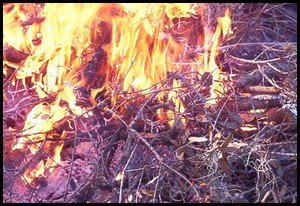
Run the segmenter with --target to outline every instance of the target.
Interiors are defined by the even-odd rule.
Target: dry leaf
[[[233,121],[231,122],[227,122],[224,124],[222,125],[225,127],[229,129],[235,129],[239,128],[239,124],[237,122]]]
[[[188,138],[190,142],[204,142],[208,141],[208,138],[204,137],[195,137],[193,136]]]
[[[93,146],[93,142],[82,142],[78,144],[75,149],[76,153],[77,154],[81,155],[88,156],[89,153],[91,153],[91,149]]]
[[[219,132],[214,135],[214,139],[217,140],[221,139],[221,135],[222,137],[221,132]]]
[[[281,177],[282,179],[283,175],[283,171],[281,167],[282,166],[279,166],[276,171],[280,178]]]
[[[274,203],[279,203],[279,201],[275,192],[272,190],[273,200],[274,198]]]
[[[243,123],[243,119],[238,113],[230,112],[228,113],[232,120],[233,120],[239,124],[242,124]]]
[[[142,191],[141,189],[142,193],[148,196],[152,197],[154,194],[153,192],[147,189],[142,189]]]
[[[264,196],[262,200],[260,201],[263,203],[265,203],[267,199],[270,195],[271,194],[272,194],[274,202],[275,203],[279,203],[278,199],[274,191],[273,190],[269,190]]]
[[[195,117],[202,122],[210,122],[209,119],[208,119],[206,114],[199,114]]]
[[[216,201],[221,202],[221,197],[220,192],[213,188],[210,188],[210,194],[214,197]]]
[[[247,112],[242,112],[239,114],[245,122],[246,123],[251,123],[254,119],[255,121],[255,115],[248,112],[246,113]]]
[[[279,195],[281,198],[286,194],[287,190],[287,187],[285,183],[282,187],[281,192],[280,190]]]
[[[188,138],[190,134],[190,129],[188,128],[186,128],[181,138],[182,139],[182,143],[185,144],[186,143]]]
[[[182,152],[178,151],[176,154],[178,155],[176,155],[178,159],[178,160],[183,161],[184,159],[185,153],[183,150]]]
[[[136,194],[137,197],[141,199],[142,197],[142,195],[140,191],[137,191]]]
[[[8,127],[8,131],[10,132],[14,132],[18,130],[14,128]]]
[[[222,136],[221,132],[219,132],[215,134],[213,139],[211,140],[213,140],[212,149],[212,150],[216,149],[220,147],[221,140],[221,136]]]
[[[297,202],[296,197],[296,195],[293,195],[292,203],[296,203]]]
[[[229,143],[229,146],[228,144],[227,148],[232,147],[230,148],[242,149],[240,148],[244,147],[248,145],[247,143],[239,142],[235,142],[233,143]]]
[[[133,198],[133,195],[130,194],[127,198],[127,200],[129,203],[132,202]]]
[[[119,172],[115,179],[116,181],[120,181],[123,177],[124,176],[124,172],[122,171],[120,172]]]
[[[203,182],[199,184],[200,188],[203,188],[207,186],[208,185],[204,182]]]
[[[296,119],[292,112],[291,111],[286,109],[281,108],[279,109],[278,109],[272,117],[273,120],[278,123],[295,123]]]
[[[228,164],[227,156],[226,154],[222,152],[221,154],[221,158],[219,158],[218,162],[222,170],[229,176],[233,175],[232,174],[232,172]]]

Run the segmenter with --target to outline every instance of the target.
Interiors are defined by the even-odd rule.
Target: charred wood
[[[22,22],[21,25],[22,26],[27,26],[31,25],[35,23],[39,24],[43,22],[45,19],[45,17],[34,17],[36,18],[31,18],[27,20]]]
[[[111,29],[107,22],[100,20],[100,21],[97,25],[97,31],[93,39],[92,40],[93,43],[99,45],[103,45],[108,44],[111,40]]]
[[[90,101],[91,90],[89,88],[83,87],[79,87],[81,88],[76,89],[76,106],[89,107],[93,106],[92,105],[92,103]]]
[[[11,46],[6,46],[4,47],[3,48],[3,59],[9,62],[15,63],[19,63],[24,60],[30,55],[18,50]]]
[[[92,60],[88,62],[86,67],[84,69],[83,73],[83,77],[86,81],[85,82],[85,86],[91,89],[96,88],[100,88],[104,85],[106,78],[106,73],[105,71],[107,63],[107,55],[106,53],[100,45],[93,56]]]
[[[106,167],[107,168],[109,167],[113,158],[113,157],[118,145],[117,142],[122,139],[123,135],[123,130],[124,129],[120,128],[111,136],[110,142],[106,147],[103,152],[103,155],[104,159],[102,160]],[[102,162],[101,163],[102,165]]]

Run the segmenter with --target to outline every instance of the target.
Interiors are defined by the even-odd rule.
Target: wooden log
[[[228,103],[229,108],[238,108],[239,111],[248,111],[254,109],[267,109],[277,107],[281,107],[282,105],[278,99],[262,100],[250,98],[238,98],[237,101],[234,100],[230,100]]]
[[[240,89],[241,89],[247,85],[253,85],[251,86],[259,85],[262,81],[264,77],[263,76],[261,72],[257,69],[255,69],[255,70],[247,74],[240,74],[238,78],[235,80],[234,84],[235,88]],[[263,67],[262,70],[270,79],[279,80],[281,75],[281,74],[272,69],[265,67]]]

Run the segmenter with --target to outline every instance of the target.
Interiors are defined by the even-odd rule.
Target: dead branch
[[[281,107],[282,105],[278,99],[274,99],[262,100],[250,98],[237,98],[237,104],[232,100],[228,102],[228,106],[231,108],[236,108],[240,111],[248,111],[254,109],[267,109],[277,107]]]
[[[247,85],[242,88],[242,92],[251,93],[269,94],[279,94],[280,92],[276,87],[260,86],[253,86]]]
[[[234,81],[234,84],[235,88],[240,89],[247,85],[252,85],[254,86],[262,83],[263,77],[265,77],[271,79],[280,79],[280,74],[272,69],[271,69],[268,67],[263,67],[259,69],[258,68],[251,72],[246,74],[240,74],[238,78]]]

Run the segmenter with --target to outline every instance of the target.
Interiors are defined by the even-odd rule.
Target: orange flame
[[[166,28],[171,28],[173,25],[172,20],[176,18],[189,17],[195,12],[193,4],[121,4],[124,8],[127,14],[117,17],[112,20],[112,41],[110,47],[106,48],[108,54],[111,67],[116,69],[118,79],[124,78],[123,84],[123,88],[126,92],[132,88],[139,90],[147,91],[151,86],[157,84],[167,77],[167,72],[177,70],[172,62],[179,60],[180,55],[183,56],[185,46],[177,42],[171,35],[165,32]],[[174,101],[178,109],[183,112],[183,106],[179,99],[175,97],[175,91],[168,94],[168,99]],[[171,111],[167,111],[167,116],[174,119],[174,115]],[[164,97],[164,92],[158,93],[158,98],[161,99]],[[158,116],[162,117],[162,111],[158,110]],[[176,83],[174,80],[173,84],[175,87]],[[172,120],[168,123],[173,124]]]
[[[182,4],[178,5],[168,4],[122,4],[127,15],[117,17],[112,20],[112,40],[111,47],[107,49],[111,66],[116,69],[118,78],[124,78],[123,89],[128,90],[132,87],[141,90],[146,89],[159,82],[166,77],[166,72],[174,69],[172,62],[178,58],[179,54],[183,52],[184,46],[176,43],[172,36],[165,34],[164,31],[165,27],[170,27],[173,18],[184,16],[189,16],[192,12],[190,4]],[[169,16],[168,22],[164,22],[165,16]]]
[[[217,20],[217,25],[216,30],[212,36],[211,37],[211,32],[206,25],[204,28],[205,34],[205,43],[204,66],[204,70],[202,71],[207,71],[211,73],[213,82],[210,93],[212,98],[208,101],[207,100],[207,105],[213,104],[216,103],[216,99],[219,95],[224,93],[223,89],[222,80],[223,78],[219,68],[215,61],[215,59],[218,54],[218,49],[220,36],[222,32],[222,36],[224,40],[227,34],[232,34],[231,25],[230,12],[228,8],[225,12],[225,13],[224,17],[219,17]],[[207,48],[210,48],[210,54],[208,53],[209,49]]]
[[[90,44],[95,31],[89,27],[95,20],[95,16],[102,4],[46,4],[43,6],[35,4],[9,4],[4,7],[4,17],[3,44],[12,46],[17,49],[30,54],[23,64],[21,65],[16,74],[16,78],[22,80],[25,88],[25,78],[30,76],[35,85],[36,92],[41,99],[50,96],[54,96],[56,100],[51,103],[41,103],[35,106],[28,114],[22,133],[23,137],[19,138],[13,149],[28,149],[34,154],[39,150],[43,141],[46,137],[47,132],[51,131],[55,123],[71,113],[66,107],[60,106],[62,100],[66,101],[72,113],[79,115],[84,112],[82,108],[76,105],[76,96],[73,89],[83,83],[75,77],[77,72],[81,70],[82,59],[73,57],[79,57]],[[46,162],[41,161],[33,171],[27,171],[23,174],[29,183],[36,177],[44,175],[44,171],[60,162],[60,152],[63,145],[60,145],[55,148],[53,158],[48,158]],[[42,19],[41,22],[34,21],[25,26],[33,14],[29,11],[30,9],[36,11],[40,10],[38,16],[32,19]],[[34,43],[35,38],[40,38],[40,44]]]
[[[38,104],[29,112],[23,129],[22,136],[16,143],[13,149],[29,149],[33,155],[41,149],[50,148],[49,142],[42,147],[42,143],[45,139],[48,132],[52,130],[56,122],[71,114],[80,115],[87,110],[76,105],[76,96],[74,92],[75,87],[88,85],[85,79],[77,76],[82,72],[83,64],[89,57],[82,57],[86,49],[95,50],[92,43],[97,37],[98,33],[97,22],[102,19],[107,23],[111,32],[111,42],[103,47],[107,54],[109,67],[105,71],[110,76],[116,75],[118,80],[123,79],[123,90],[128,91],[132,89],[145,91],[155,84],[159,85],[160,81],[167,77],[167,72],[178,71],[178,67],[172,63],[182,60],[187,46],[175,39],[168,30],[174,26],[174,19],[187,18],[194,14],[203,13],[203,7],[197,10],[195,4],[164,4],[159,4],[13,4],[5,5],[3,16],[3,46],[8,45],[29,54],[22,65],[15,65],[5,60],[4,62],[18,69],[16,73],[16,79],[22,80],[25,88],[25,78],[30,77],[35,86],[35,90],[40,98],[54,97],[55,100],[50,103],[43,102]],[[205,66],[198,66],[198,73],[211,72],[213,79],[213,84],[211,88],[211,97],[214,98],[218,96],[215,91],[224,92],[221,82],[222,75],[215,61],[218,51],[221,34],[223,39],[230,33],[230,13],[227,9],[224,16],[219,18],[216,30],[213,34],[208,26],[204,24],[204,36],[198,38],[198,43],[204,44],[205,50],[204,55],[198,57],[198,61]],[[37,177],[45,175],[46,171],[52,172],[54,166],[60,162],[60,153],[64,144],[55,145],[53,156],[39,162],[35,169],[26,171],[23,176],[30,183]],[[175,105],[178,112],[183,113],[185,108],[179,96],[180,81],[172,80],[173,91],[167,92],[160,92],[157,99],[161,100],[165,97]],[[96,105],[95,96],[110,82],[105,82],[102,88],[92,89],[90,99],[93,105]],[[169,120],[169,125],[173,124],[177,114],[166,110],[166,116]],[[158,117],[164,118],[163,110],[158,110]],[[66,101],[69,106],[63,106],[62,101]],[[106,76],[106,81],[113,79]],[[8,73],[4,68],[4,74]],[[29,144],[36,141],[36,144]],[[36,15],[32,20],[32,15]]]

